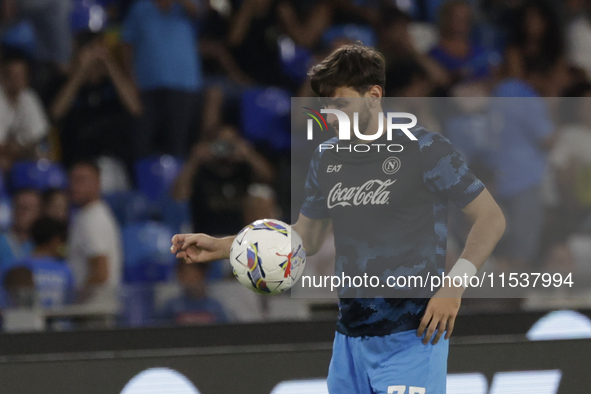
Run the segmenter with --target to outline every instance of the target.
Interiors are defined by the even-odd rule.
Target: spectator
[[[368,0],[329,0],[329,4],[331,4],[333,8],[333,21],[335,25],[349,25],[351,24],[359,26],[367,25],[369,27],[375,28],[379,27],[381,6],[380,1]]]
[[[16,261],[26,257],[30,254],[33,249],[33,244],[31,240],[31,228],[33,224],[39,217],[41,210],[41,196],[37,191],[29,189],[17,191],[12,198],[12,225],[10,231],[5,234],[0,234],[0,271],[4,271],[13,266]]]
[[[20,266],[15,266],[8,270],[3,276],[3,286],[4,290],[2,304],[2,308],[31,308],[37,306],[38,301],[36,297],[35,286],[32,272],[28,268]]]
[[[564,100],[564,106],[569,109],[571,115],[558,134],[556,141],[550,153],[551,177],[557,199],[548,211],[548,219],[544,228],[545,235],[544,239],[542,256],[546,256],[546,264],[553,269],[572,270],[573,266],[568,264],[572,258],[567,242],[572,235],[580,231],[585,220],[591,217],[591,113],[588,108],[591,103],[591,84],[584,83],[576,86],[566,92],[567,96]]]
[[[0,90],[0,163],[4,168],[9,167],[13,160],[34,158],[38,156],[37,147],[47,134],[49,125],[41,102],[38,96],[29,86],[29,66],[24,57],[14,56],[3,60],[1,69],[2,79],[2,86]]]
[[[74,69],[54,100],[51,109],[51,117],[60,124],[62,150],[64,163],[67,167],[80,158],[108,155],[128,161],[128,134],[131,124],[132,117],[140,116],[142,109],[138,93],[133,83],[112,56],[101,33],[84,32],[78,36],[78,49]]]
[[[380,38],[380,46],[381,52],[385,54],[386,58],[387,69],[386,81],[396,80],[395,84],[389,85],[395,89],[386,88],[386,94],[395,96],[400,95],[395,90],[402,85],[415,85],[411,82],[403,83],[404,77],[399,77],[398,73],[401,69],[411,71],[410,68],[416,68],[417,70],[413,72],[415,78],[422,77],[431,87],[418,92],[413,92],[413,94],[419,93],[419,95],[411,95],[407,97],[423,97],[428,96],[435,87],[446,86],[450,83],[447,72],[437,61],[420,52],[415,46],[410,34],[410,29],[412,21],[409,16],[396,8],[387,8],[382,15],[382,26]]]
[[[73,281],[72,274],[64,259],[64,253],[67,237],[66,223],[50,218],[41,218],[35,222],[31,230],[32,238],[35,248],[31,256],[17,262],[16,266],[25,267],[31,271],[35,287],[36,297],[42,307],[46,308],[59,307],[67,304],[72,300],[73,292]]]
[[[274,217],[277,213],[275,208],[273,191],[267,186],[260,184],[273,182],[274,170],[270,163],[261,155],[231,127],[225,125],[218,132],[215,140],[201,142],[195,145],[191,155],[173,186],[173,197],[177,200],[189,200],[192,212],[193,225],[196,231],[214,234],[228,234],[237,232],[250,220],[253,213],[262,217]],[[259,186],[254,186],[256,181]],[[248,206],[248,210],[243,209]]]
[[[38,65],[35,75],[37,81],[36,85],[43,90],[57,74],[66,72],[68,68],[72,49],[72,39],[70,25],[71,2],[67,0],[2,0],[2,24],[6,26],[21,20],[25,20],[32,24],[35,34],[35,59]]]
[[[42,216],[47,217],[67,223],[69,220],[69,201],[67,193],[63,190],[59,189],[49,189],[43,193],[43,203]]]
[[[177,279],[182,288],[182,296],[171,300],[166,304],[161,313],[161,318],[177,325],[187,325],[206,324],[223,323],[229,321],[221,304],[216,300],[207,296],[207,290],[206,273],[208,269],[208,265],[202,264],[187,264],[179,260],[177,264]]]
[[[122,263],[121,236],[116,220],[105,202],[101,200],[100,177],[100,169],[94,162],[77,162],[70,171],[70,196],[72,203],[80,209],[73,218],[69,238],[69,251],[68,260],[74,276],[76,287],[80,294],[80,301],[86,303],[103,303],[110,304],[121,281],[122,271]]]
[[[564,45],[562,31],[556,10],[550,3],[544,0],[529,0],[518,11],[515,17],[511,41],[506,51],[506,73],[508,77],[525,78],[528,65],[534,63],[544,63],[552,66],[557,64],[563,59]]]
[[[544,209],[542,193],[542,185],[547,169],[547,153],[553,141],[554,126],[546,102],[539,97],[547,92],[549,75],[555,69],[549,65],[540,64],[535,68],[530,69],[525,80],[512,79],[501,82],[493,91],[493,95],[497,97],[492,103],[489,116],[503,119],[502,124],[496,124],[497,129],[491,130],[487,155],[487,164],[494,174],[495,181],[494,194],[507,219],[507,228],[495,251],[501,269],[512,272],[526,269],[532,263],[540,244],[541,229],[544,221]]]
[[[401,97],[402,99],[390,101],[387,105],[393,110],[399,111],[410,112],[419,118],[422,125],[432,131],[439,132],[441,128],[433,113],[426,97],[430,97],[434,89],[434,85],[423,67],[418,63],[412,59],[399,60],[388,65],[386,76],[386,92],[389,97]]]
[[[277,6],[274,0],[245,0],[237,11],[229,30],[227,40],[231,51],[241,69],[256,82],[260,84],[280,86],[284,85],[286,80],[281,69],[279,48],[277,42],[278,37]]]
[[[126,55],[127,67],[132,73],[139,88],[144,111],[133,130],[132,139],[136,157],[144,157],[158,152],[156,142],[158,134],[164,128],[166,134],[163,146],[163,152],[177,156],[185,156],[186,148],[195,139],[189,139],[189,132],[195,119],[194,115],[199,101],[199,93],[203,83],[199,55],[197,51],[197,39],[193,24],[198,11],[197,5],[191,0],[140,0],[133,4],[123,26],[122,35]]]
[[[329,1],[325,0],[318,1],[318,0],[283,0],[278,3],[278,18],[285,31],[296,44],[306,48],[314,49],[318,44],[321,37],[324,32],[329,26],[332,19],[332,7]]]
[[[588,1],[576,2],[581,3],[583,10],[579,13],[574,18],[567,26],[567,55],[570,63],[581,68],[585,73],[587,79],[591,78],[591,19],[590,15],[591,11],[591,2]]]
[[[471,40],[473,12],[472,8],[466,0],[450,0],[441,7],[439,24],[440,40],[437,46],[430,51],[430,56],[440,64],[448,72],[451,83],[482,81],[492,76],[494,66],[498,60],[496,55],[476,44]]]

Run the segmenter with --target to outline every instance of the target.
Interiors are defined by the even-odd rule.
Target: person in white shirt
[[[41,101],[37,94],[29,86],[29,67],[25,58],[16,56],[3,59],[1,69],[0,104],[0,154],[3,158],[2,165],[8,168],[12,160],[36,158],[35,147],[46,137],[49,127],[49,123]]]
[[[543,248],[542,252],[545,266],[554,271],[559,270],[566,272],[584,268],[575,258],[573,242],[577,238],[577,234],[584,234],[586,223],[591,221],[591,113],[588,109],[591,104],[591,83],[580,83],[567,90],[563,99],[562,106],[566,121],[559,130],[557,137],[549,154],[550,169],[545,190],[547,203],[549,207],[547,223],[544,230]]]
[[[100,176],[100,169],[95,163],[86,161],[75,164],[70,171],[70,196],[72,203],[79,208],[72,221],[69,233],[69,251],[68,260],[73,273],[75,284],[79,294],[79,302],[84,303],[99,303],[103,305],[116,305],[117,291],[121,282],[122,272],[122,258],[121,239],[119,227],[113,214],[105,202],[101,199]]]
[[[570,2],[579,5],[570,11],[576,14],[566,27],[567,56],[570,63],[582,69],[585,73],[587,78],[591,77],[591,20],[590,16],[591,12],[591,4],[588,2]]]

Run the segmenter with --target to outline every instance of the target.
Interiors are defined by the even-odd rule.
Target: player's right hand
[[[217,238],[204,234],[176,234],[172,239],[171,253],[175,254],[177,258],[182,259],[187,263],[205,263],[217,260],[224,259],[229,257],[229,247],[231,244],[224,238]]]

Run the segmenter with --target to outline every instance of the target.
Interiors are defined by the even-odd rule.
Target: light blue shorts
[[[445,394],[446,390],[447,362],[449,347],[449,341],[442,338],[437,345],[423,345],[422,338],[416,337],[416,330],[411,330],[384,336],[368,337],[349,337],[337,332],[334,341],[332,358],[330,363],[328,375],[329,394]]]

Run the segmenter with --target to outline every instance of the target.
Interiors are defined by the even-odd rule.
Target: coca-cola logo
[[[369,180],[362,185],[357,187],[342,187],[342,182],[335,184],[328,195],[327,207],[330,209],[338,206],[342,206],[377,205],[383,205],[388,203],[389,199],[390,191],[385,190],[397,180],[390,180],[382,181],[378,179],[373,180]]]

